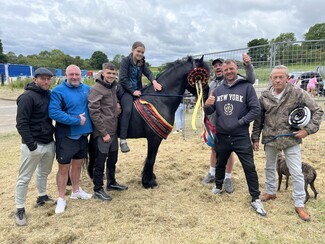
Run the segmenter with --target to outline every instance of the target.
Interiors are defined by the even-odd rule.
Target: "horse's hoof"
[[[147,189],[151,188],[151,186],[143,184],[142,184],[145,189]]]
[[[151,181],[147,183],[142,182],[143,187],[146,189],[152,188],[150,189],[152,189],[158,186],[157,182],[154,180]]]

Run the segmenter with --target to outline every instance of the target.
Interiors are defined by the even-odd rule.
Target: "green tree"
[[[62,51],[58,49],[54,49],[49,53],[50,57],[50,60],[49,67],[58,68],[64,69],[65,68],[72,63],[73,63],[73,58],[70,56],[66,54]]]
[[[10,51],[6,54],[8,63],[13,63],[13,64],[18,62],[18,58],[14,52]]]
[[[123,55],[118,54],[116,55],[115,55],[112,62],[116,67],[119,71],[120,65],[120,64],[122,60],[125,56]]]
[[[270,41],[271,43],[284,42],[295,42],[296,40],[295,34],[293,32],[289,32],[287,33],[282,33],[277,37],[273,39]]]
[[[295,34],[293,32],[289,32],[287,33],[282,33],[277,37],[271,40],[270,43],[276,44],[275,45],[276,55],[276,59],[281,63],[279,64],[289,63],[293,63],[296,61],[289,58],[288,54],[293,48],[294,43],[296,40]]]
[[[2,41],[0,38],[0,63],[7,63],[8,61],[7,57],[3,52],[3,48]]]
[[[0,41],[0,54],[3,54],[3,46],[1,38]]]
[[[102,69],[102,64],[108,62],[108,58],[106,54],[101,51],[95,51],[92,55],[90,59],[90,64],[92,68],[97,69]]]
[[[262,38],[258,39],[254,39],[247,43],[248,50],[248,54],[251,58],[252,61],[256,67],[258,67],[262,66],[266,63],[268,59],[268,55],[270,47],[268,44],[269,44],[268,39]]]
[[[316,24],[313,26],[309,28],[308,32],[304,34],[305,40],[316,40],[325,39],[325,23],[319,23],[321,24]]]
[[[247,43],[247,47],[252,47],[256,46],[265,45],[269,43],[268,41],[269,40],[265,38],[261,38],[259,39],[254,39]]]
[[[310,27],[307,33],[305,33],[304,38],[305,36],[305,40],[318,40],[325,39],[325,23],[322,23],[318,24],[313,25],[315,26]],[[321,49],[318,51],[320,51],[324,52],[325,50],[323,43],[324,42],[316,42],[310,43],[312,42],[305,42],[307,43],[303,43],[303,46],[308,49],[313,49],[316,45],[316,49]]]
[[[90,60],[91,59],[85,59],[84,62],[84,69],[91,69]]]
[[[83,59],[82,60],[80,56],[76,56],[75,59],[74,57],[72,63],[78,66],[82,69],[85,69],[86,68],[84,64],[85,63]]]

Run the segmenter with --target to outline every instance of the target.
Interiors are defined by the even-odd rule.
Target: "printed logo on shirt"
[[[216,100],[217,102],[228,101],[228,100],[231,101],[235,101],[243,103],[243,97],[242,95],[234,94],[226,94],[218,96],[217,95]]]
[[[224,113],[227,115],[232,115],[233,111],[233,105],[229,103],[226,103],[224,106]]]

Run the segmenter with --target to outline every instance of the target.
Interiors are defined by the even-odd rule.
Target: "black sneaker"
[[[16,215],[16,222],[17,226],[23,226],[27,225],[27,220],[25,212],[25,209],[23,208],[17,208],[17,211],[15,217]]]
[[[98,191],[95,191],[94,198],[100,199],[104,201],[110,201],[113,199],[102,189]]]
[[[48,196],[49,195],[45,195],[43,196],[39,196],[36,201],[35,207],[39,207],[44,205],[45,203],[50,201],[53,202],[55,201]]]
[[[108,191],[113,190],[121,191],[129,189],[127,188],[129,187],[122,185],[121,185],[116,182],[112,184],[109,184],[107,187],[107,189]]]

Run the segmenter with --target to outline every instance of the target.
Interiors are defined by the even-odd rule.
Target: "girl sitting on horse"
[[[120,122],[120,146],[122,152],[129,152],[130,150],[128,146],[126,141],[129,124],[129,121],[131,116],[133,101],[133,99],[141,96],[142,82],[142,74],[146,76],[153,85],[155,91],[159,91],[162,90],[162,86],[155,79],[153,74],[145,63],[145,56],[144,58],[145,47],[142,42],[136,41],[132,46],[132,51],[129,56],[123,58],[120,65],[120,69],[119,76],[120,84],[124,90],[123,94],[120,98],[120,102],[122,109],[121,117]]]

